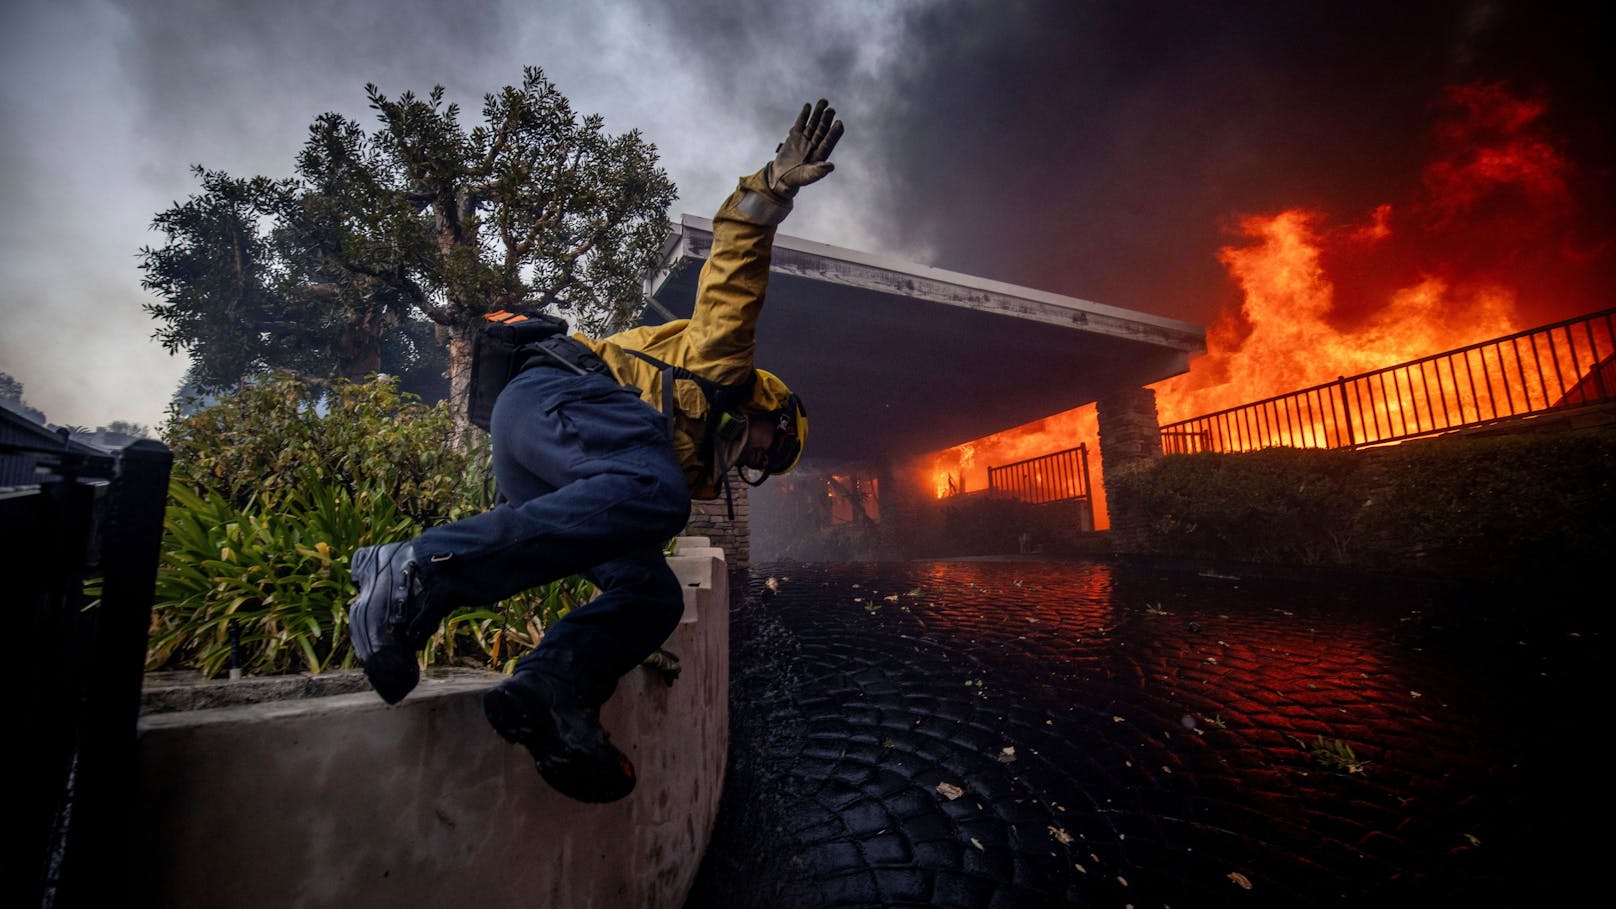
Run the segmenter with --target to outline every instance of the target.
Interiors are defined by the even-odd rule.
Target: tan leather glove
[[[843,123],[834,119],[835,109],[827,107],[826,99],[820,99],[814,106],[804,105],[785,141],[778,146],[776,156],[768,166],[766,177],[769,189],[787,198],[792,198],[800,187],[820,180],[834,169],[834,164],[827,160],[843,133]]]

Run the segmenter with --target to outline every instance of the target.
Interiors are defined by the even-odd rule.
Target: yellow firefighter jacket
[[[754,371],[755,329],[764,300],[776,226],[790,210],[791,201],[769,191],[762,171],[744,178],[714,216],[712,249],[700,273],[692,318],[632,329],[601,339],[574,335],[601,357],[619,383],[640,389],[642,400],[661,410],[663,374],[659,368],[623,351],[631,348],[725,386],[745,383]],[[722,492],[722,477],[716,475],[706,444],[709,403],[696,382],[676,378],[674,399],[678,412],[674,421],[673,448],[684,470],[692,498],[712,499]],[[745,410],[765,413],[786,405],[780,391],[759,381]]]

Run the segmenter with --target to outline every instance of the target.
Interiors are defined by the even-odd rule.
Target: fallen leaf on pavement
[[[962,789],[946,782],[939,782],[935,790],[949,800],[953,800],[960,797],[965,793]]]
[[[1251,880],[1244,875],[1237,872],[1230,872],[1227,876],[1232,882],[1246,890],[1251,890],[1253,886]]]

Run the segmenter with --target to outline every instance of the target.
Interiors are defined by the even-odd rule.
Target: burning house
[[[1106,459],[1159,450],[1149,384],[1185,372],[1191,356],[1205,349],[1204,331],[1191,323],[781,235],[775,242],[768,310],[759,328],[760,361],[800,391],[809,409],[812,430],[808,458],[799,472],[753,491],[750,503],[736,502],[737,521],[730,527],[723,502],[699,507],[693,521],[734,546],[747,536],[751,510],[771,513],[767,525],[793,533],[840,524],[885,528],[888,540],[904,538],[927,517],[926,506],[948,492],[930,454],[1097,401],[1096,430],[1107,439]],[[693,308],[697,276],[711,246],[711,222],[688,214],[681,219],[664,261],[669,270],[650,283],[648,322],[687,317]],[[1089,445],[1045,463],[1016,466],[999,477],[1003,495],[1039,505],[1088,498],[1089,474],[1083,463],[1095,447]],[[955,480],[954,493],[969,494],[986,486],[967,471]],[[1057,454],[1047,448],[1026,453],[1027,458]],[[983,466],[1008,467],[1015,458]]]
[[[1435,99],[1419,177],[1355,213],[1301,205],[1231,218],[1226,228],[1233,240],[1214,252],[1235,292],[1207,331],[1207,352],[1186,371],[1153,385],[1167,452],[1293,447],[1355,447],[1417,437],[1603,399],[1614,390],[1609,289],[1612,246],[1586,187],[1589,171],[1568,157],[1566,140],[1552,132],[1548,100],[1494,82],[1449,84]],[[930,463],[939,497],[986,487],[996,467],[1082,444],[1093,450],[1101,433],[1094,406],[1086,405],[936,452]],[[1102,463],[1092,477],[1096,526],[1107,526]]]
[[[1496,81],[1449,84],[1432,101],[1416,179],[1392,180],[1367,207],[1343,210],[1319,200],[1226,217],[1226,244],[1205,254],[1222,266],[1229,293],[1209,328],[1038,290],[786,237],[777,242],[769,309],[758,336],[765,363],[800,388],[813,413],[812,469],[759,491],[752,505],[776,513],[758,528],[784,528],[789,543],[828,525],[912,542],[938,499],[959,505],[993,499],[1073,506],[1068,525],[1106,529],[1105,468],[1119,459],[1163,450],[1158,421],[1169,426],[1168,451],[1247,450],[1264,447],[1356,447],[1433,434],[1607,396],[1612,358],[1609,290],[1613,248],[1588,185],[1594,171],[1574,165],[1567,140],[1554,132],[1547,99]],[[675,270],[650,285],[652,322],[688,315],[711,235],[708,221],[686,216],[671,241],[665,263]],[[1101,279],[1136,282],[1146,294],[1166,288],[1136,261],[1118,260]],[[1050,262],[1071,247],[1070,226],[1043,224]],[[1249,407],[1256,411],[1218,426],[1195,423]],[[1221,292],[1208,282],[1200,296]]]

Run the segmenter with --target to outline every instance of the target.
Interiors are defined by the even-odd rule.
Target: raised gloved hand
[[[770,190],[789,198],[802,186],[818,181],[831,172],[835,165],[827,160],[843,133],[843,124],[838,120],[834,120],[835,110],[827,107],[826,99],[820,99],[814,106],[804,105],[785,141],[778,146],[776,156],[767,168],[767,183]]]

